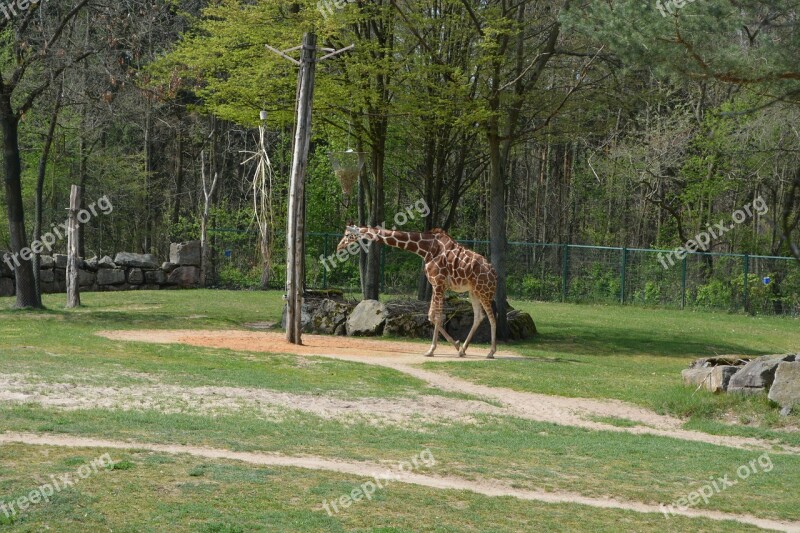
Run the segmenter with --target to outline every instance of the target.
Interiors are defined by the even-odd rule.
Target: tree
[[[66,69],[86,58],[91,52],[84,50],[64,58],[60,57],[58,44],[78,13],[88,4],[90,0],[80,0],[65,13],[60,5],[39,3],[31,5],[28,11],[13,21],[4,23],[6,45],[11,50],[13,59],[5,61],[0,72],[0,128],[3,138],[5,173],[5,185],[12,253],[16,259],[16,308],[41,308],[41,299],[36,290],[31,258],[27,248],[22,187],[22,168],[19,135],[19,122],[50,85],[53,79],[57,79]],[[52,75],[43,70],[43,66],[50,66]]]

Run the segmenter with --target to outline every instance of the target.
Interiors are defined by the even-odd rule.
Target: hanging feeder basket
[[[345,198],[350,196],[357,181],[365,162],[365,153],[350,150],[343,152],[333,152],[328,154],[335,174],[341,185]]]

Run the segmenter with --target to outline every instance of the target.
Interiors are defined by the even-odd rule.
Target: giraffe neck
[[[414,253],[427,261],[432,255],[436,240],[428,234],[383,229],[378,227],[361,227],[361,232],[363,237],[369,240],[383,243],[389,246],[405,250]]]

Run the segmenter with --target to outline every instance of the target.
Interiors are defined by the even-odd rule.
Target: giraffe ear
[[[359,228],[355,226],[349,225],[347,227],[347,232],[352,234],[356,234],[356,235],[360,233]]]

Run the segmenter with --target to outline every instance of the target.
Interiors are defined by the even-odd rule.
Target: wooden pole
[[[68,252],[66,276],[67,290],[67,308],[74,308],[80,306],[79,279],[79,257],[78,253],[79,239],[79,227],[78,214],[80,210],[81,196],[81,187],[77,185],[72,185],[71,189],[67,236],[68,238]]]
[[[316,34],[307,32],[303,37],[302,52],[298,80],[298,98],[291,175],[287,230],[287,320],[286,331],[287,341],[294,344],[302,344],[301,314],[304,285],[304,242],[305,220],[304,185],[310,140],[312,107],[316,61]]]

